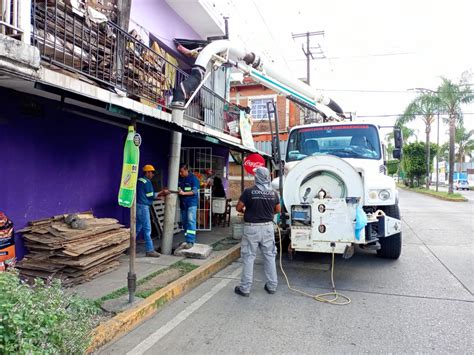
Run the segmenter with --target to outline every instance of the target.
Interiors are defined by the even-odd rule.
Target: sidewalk
[[[129,267],[129,256],[124,254],[119,258],[120,266],[116,269],[110,272],[102,274],[92,280],[68,289],[68,292],[75,293],[83,297],[93,300],[97,300],[109,296],[112,298],[114,292],[127,287],[127,275]],[[144,244],[137,244],[137,252],[136,256],[135,269],[138,281],[161,270],[168,268],[180,261],[199,266],[213,258],[216,258],[224,252],[221,248],[216,248],[207,259],[193,259],[171,255],[162,255],[158,258],[145,257],[145,248]],[[198,232],[197,237],[197,242],[215,247],[224,245],[223,249],[226,249],[225,245],[234,246],[238,241],[232,240],[232,222],[230,227],[213,227],[213,230],[208,232]],[[184,234],[181,233],[174,236],[173,245],[173,251],[184,239]],[[159,248],[160,244],[160,239],[154,239],[155,248]]]

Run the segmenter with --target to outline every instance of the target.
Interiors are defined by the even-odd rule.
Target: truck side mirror
[[[402,155],[402,150],[400,149],[394,149],[392,153],[394,159],[396,159],[400,160]]]
[[[395,127],[394,130],[394,141],[395,149],[401,150],[403,146],[403,137],[401,129],[399,127]]]

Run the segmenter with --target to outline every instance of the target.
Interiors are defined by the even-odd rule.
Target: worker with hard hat
[[[159,257],[160,255],[154,248],[153,242],[151,238],[151,222],[149,209],[155,199],[160,196],[167,195],[169,192],[166,188],[157,193],[155,192],[151,181],[156,171],[152,165],[148,164],[143,167],[143,176],[138,178],[136,194],[136,232],[137,238],[141,231],[145,238],[146,256],[151,257]]]

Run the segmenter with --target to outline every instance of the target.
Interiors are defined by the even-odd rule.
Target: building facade
[[[129,124],[135,123],[142,138],[140,166],[153,163],[161,176],[162,184],[166,186],[171,131],[183,132],[183,149],[205,149],[214,156],[210,161],[218,162],[220,175],[227,178],[229,149],[246,153],[239,134],[230,134],[229,125],[239,119],[239,109],[226,100],[228,74],[223,70],[214,73],[205,87],[193,100],[186,111],[183,126],[172,123],[170,105],[174,88],[188,75],[194,59],[189,53],[197,46],[209,43],[208,36],[224,36],[224,22],[214,13],[208,1],[188,1],[186,7],[178,0],[133,0],[129,8],[118,11],[116,0],[98,2],[78,1],[11,0],[0,4],[9,4],[0,13],[4,14],[0,27],[0,102],[2,106],[0,117],[0,150],[3,154],[0,183],[3,188],[0,198],[0,208],[13,222],[17,231],[30,221],[61,214],[92,210],[97,217],[113,217],[128,225],[129,210],[117,206],[117,196],[120,182],[123,146]],[[16,235],[17,254],[20,258],[25,253],[20,235]]]

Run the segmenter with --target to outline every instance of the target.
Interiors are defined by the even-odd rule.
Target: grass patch
[[[198,266],[198,265],[182,261],[178,261],[170,266],[170,268],[175,268],[179,269],[182,275],[181,276],[190,272],[199,267]]]
[[[158,287],[153,289],[141,291],[136,292],[135,296],[142,298],[146,298],[150,296],[154,293],[160,290],[163,287]]]
[[[152,279],[168,270],[173,269],[179,269],[181,277],[199,267],[197,265],[182,261],[179,261],[166,268],[161,269],[154,272],[142,278],[137,281],[137,286],[140,286],[146,283]],[[128,293],[128,287],[122,287],[98,299],[94,303],[100,307],[106,301],[118,298]],[[146,298],[155,292],[161,289],[163,287],[157,287],[152,289],[141,291],[136,292],[135,294],[137,297]]]
[[[435,191],[430,189],[420,188],[410,188],[404,185],[398,183],[398,187],[407,190],[427,195],[432,196],[439,199],[450,201],[459,202],[464,202],[468,200],[463,196],[464,195],[458,193],[448,194],[448,192],[442,191]]]
[[[103,296],[95,301],[97,305],[101,306],[104,302],[110,300],[118,298],[128,293],[128,289],[127,287],[123,287],[121,288],[116,290],[104,296]]]

